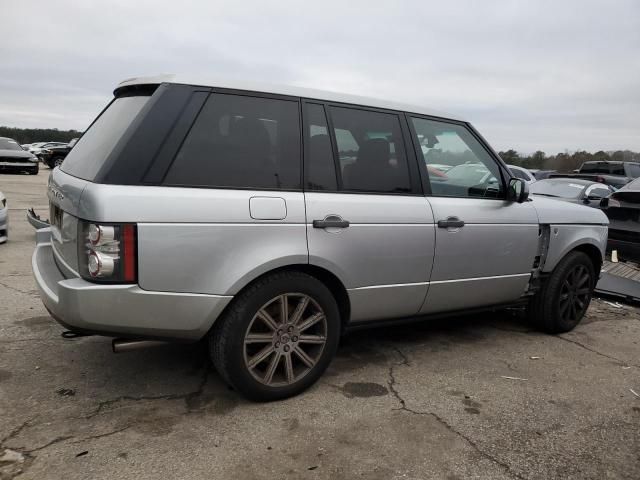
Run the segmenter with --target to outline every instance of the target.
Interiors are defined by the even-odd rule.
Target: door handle
[[[449,217],[445,220],[438,220],[437,224],[439,228],[460,228],[464,226],[465,222],[456,217]]]
[[[321,220],[313,220],[312,224],[314,228],[349,228],[350,222],[341,218],[340,216],[328,216]]]

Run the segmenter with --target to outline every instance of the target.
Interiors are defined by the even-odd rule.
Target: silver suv
[[[214,366],[228,383],[250,399],[271,400],[291,396],[314,384],[336,353],[341,333],[354,327],[513,305],[527,306],[532,322],[546,332],[565,332],[575,327],[586,311],[601,267],[607,236],[607,218],[598,210],[543,198],[529,199],[526,183],[516,178],[473,127],[461,119],[409,105],[295,88],[215,83],[165,76],[130,79],[117,86],[114,98],[83,135],[60,168],[53,170],[48,185],[51,227],[38,232],[32,267],[44,304],[57,321],[73,332],[121,337],[130,347],[151,340],[207,341]]]

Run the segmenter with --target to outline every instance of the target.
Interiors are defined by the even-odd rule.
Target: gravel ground
[[[112,355],[109,338],[89,337],[67,340],[60,337],[63,329],[50,318],[38,298],[30,266],[35,233],[25,219],[25,208],[33,206],[47,217],[45,189],[48,169],[35,176],[0,174],[0,188],[8,198],[11,222],[9,243],[0,246],[0,478],[131,479],[167,478],[246,479],[302,478],[322,479],[611,478],[640,479],[640,398],[631,391],[640,392],[640,311],[595,299],[583,323],[574,332],[552,337],[532,331],[517,313],[486,314],[355,333],[346,338],[326,375],[303,396],[271,404],[250,404],[228,389],[211,369],[201,345],[177,345]]]

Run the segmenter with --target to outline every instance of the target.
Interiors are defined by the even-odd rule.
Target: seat
[[[390,164],[390,144],[386,139],[380,138],[376,138],[367,140],[361,144],[358,153],[356,160],[353,164],[345,166],[343,170],[343,185],[345,189],[350,190],[375,191],[392,192],[404,187],[407,182],[399,182],[398,173],[397,169]]]

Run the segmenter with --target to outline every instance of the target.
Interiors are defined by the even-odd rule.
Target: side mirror
[[[507,200],[519,203],[523,203],[528,199],[529,195],[529,189],[527,184],[524,180],[516,178],[511,178],[508,184],[507,195]]]

